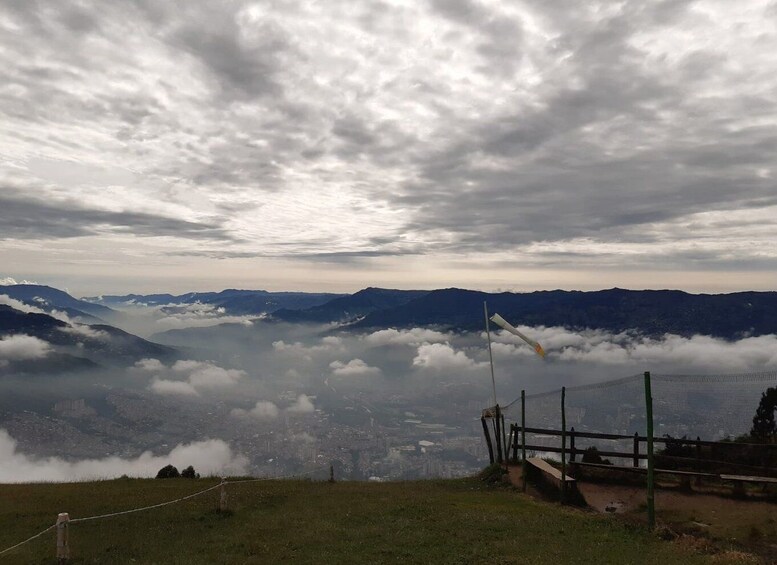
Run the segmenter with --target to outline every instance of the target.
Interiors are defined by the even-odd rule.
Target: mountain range
[[[626,290],[617,288],[591,292],[555,290],[524,293],[490,293],[454,288],[426,291],[405,291],[368,288],[347,297],[339,298],[321,306],[293,312],[280,311],[273,314],[273,318],[289,321],[345,324],[350,329],[401,328],[437,326],[455,330],[477,330],[484,327],[483,303],[487,303],[491,313],[497,312],[516,325],[545,326],[561,326],[573,329],[591,328],[617,332],[633,330],[653,337],[669,333],[685,336],[701,334],[729,339],[777,333],[777,292],[743,292],[727,294],[692,294],[676,290]]]
[[[312,308],[347,295],[328,293],[281,292],[272,292],[260,290],[227,289],[219,292],[191,292],[179,295],[165,294],[150,294],[104,295],[84,298],[83,300],[95,306],[111,306],[119,308],[136,305],[141,306],[163,306],[193,304],[205,304],[224,309],[224,313],[232,315],[257,315],[274,312],[281,309],[292,310]]]

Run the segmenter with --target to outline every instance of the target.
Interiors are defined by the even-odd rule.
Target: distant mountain
[[[109,320],[116,312],[105,306],[77,299],[62,290],[42,285],[18,284],[12,285],[0,286],[0,295],[4,294],[14,299],[48,312],[56,310],[66,313],[69,317],[82,319],[87,322]]]
[[[399,307],[413,300],[424,296],[430,291],[382,289],[369,287],[350,295],[343,296],[332,300],[324,304],[307,309],[294,311],[286,309],[278,310],[272,314],[272,319],[290,322],[306,322],[325,323],[336,322],[340,323],[355,321],[371,313],[386,311]]]
[[[148,341],[114,327],[102,324],[92,325],[68,323],[45,314],[22,312],[6,305],[0,305],[0,337],[20,334],[35,337],[47,342],[55,348],[57,354],[68,354],[80,358],[86,358],[93,363],[112,365],[131,364],[140,359],[150,357],[162,359],[175,357],[175,349]]]
[[[227,289],[219,292],[193,292],[180,295],[160,294],[140,295],[136,294],[122,295],[106,295],[95,297],[85,297],[84,300],[96,304],[124,307],[132,304],[154,306],[194,304],[198,303],[211,305],[217,308],[223,308],[226,314],[237,315],[258,315],[264,313],[271,313],[281,309],[294,310],[311,308],[325,303],[345,295],[328,293],[276,292],[271,292],[263,290],[249,290]]]
[[[556,290],[527,293],[503,293],[495,294],[452,288],[433,291],[399,306],[374,311],[349,327],[356,328],[371,328],[429,326],[441,326],[462,330],[477,330],[484,327],[483,302],[487,301],[490,311],[499,313],[514,324],[594,328],[616,332],[636,330],[648,335],[676,334],[685,336],[701,334],[731,339],[743,336],[777,333],[777,292],[745,292],[715,295],[693,294],[672,290],[651,290],[637,291],[616,289],[589,292]]]

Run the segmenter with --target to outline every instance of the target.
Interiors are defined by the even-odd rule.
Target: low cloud
[[[90,339],[103,340],[110,339],[110,335],[106,332],[101,330],[96,330],[88,325],[80,324],[74,324],[70,326],[59,328],[60,331],[71,335]]]
[[[208,362],[188,361],[178,361],[171,367],[174,372],[182,374],[188,374],[188,381],[196,388],[219,388],[232,386],[247,374],[243,370],[225,369]]]
[[[152,374],[154,378],[149,386],[151,390],[160,394],[176,394],[188,396],[194,396],[205,390],[221,389],[231,387],[246,375],[245,371],[233,369],[225,369],[209,362],[190,360],[179,360],[169,367],[165,366],[160,360],[147,358],[137,362],[134,367],[135,371],[144,374]]]
[[[76,461],[68,461],[58,457],[39,458],[21,453],[17,449],[17,443],[4,429],[0,429],[0,483],[51,481],[62,482],[114,478],[125,474],[134,477],[153,477],[164,465],[171,464],[181,469],[191,465],[201,474],[235,475],[246,474],[248,467],[247,457],[233,451],[227,442],[217,439],[211,439],[185,444],[179,444],[167,454],[155,455],[148,450],[135,458],[129,459],[114,457]]]
[[[163,395],[192,396],[199,396],[199,394],[192,384],[185,381],[177,381],[162,379],[154,379],[149,386],[149,389],[156,393]]]
[[[429,329],[419,328],[415,328],[408,330],[399,330],[392,328],[383,330],[380,330],[367,335],[364,338],[365,342],[374,347],[388,346],[393,345],[406,345],[415,346],[425,343],[440,343],[450,340],[451,335]]]
[[[457,351],[448,343],[436,343],[434,344],[424,344],[418,347],[416,355],[412,362],[412,365],[423,369],[440,370],[456,370],[471,369],[478,368],[484,364],[478,363],[470,358],[462,351]]]
[[[285,410],[290,413],[311,413],[315,411],[315,407],[310,396],[304,394],[300,394],[295,402]]]
[[[631,365],[679,367],[729,371],[768,369],[777,367],[777,335],[767,335],[745,338],[734,341],[709,336],[697,335],[689,337],[667,334],[659,338],[652,338],[629,332],[611,333],[600,330],[585,330],[577,332],[558,327],[534,327],[518,326],[520,330],[543,345],[547,353],[547,360],[610,365]],[[506,332],[493,333],[494,341],[492,347],[495,357],[535,357],[535,352],[518,338]]]
[[[36,359],[45,357],[51,350],[50,344],[38,338],[27,335],[18,334],[0,338],[0,362],[5,361],[12,361]]]
[[[361,359],[356,358],[346,363],[338,360],[329,364],[333,375],[342,376],[355,376],[378,375],[382,372],[378,367],[371,367]]]
[[[231,411],[231,415],[236,417],[245,418],[249,417],[261,420],[271,420],[277,418],[280,412],[277,406],[273,402],[265,401],[258,401],[253,409],[247,410],[236,408]]]

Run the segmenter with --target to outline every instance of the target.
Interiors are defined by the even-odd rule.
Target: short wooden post
[[[570,463],[575,463],[576,459],[575,433],[574,426],[570,430]]]
[[[636,431],[634,435],[633,446],[633,467],[635,468],[639,467],[639,435]]]
[[[516,463],[518,462],[518,425],[514,423],[513,449],[513,458]]]
[[[330,472],[329,481],[330,483],[334,483],[335,482],[334,473],[334,468],[333,464],[330,464]]]
[[[226,486],[227,485],[225,477],[222,477],[222,481],[220,485],[219,510],[221,512],[227,511],[228,507],[228,500]]]
[[[56,548],[56,555],[58,564],[61,565],[66,564],[69,558],[69,538],[68,534],[69,518],[69,513],[61,513],[57,515],[56,526],[57,535]]]

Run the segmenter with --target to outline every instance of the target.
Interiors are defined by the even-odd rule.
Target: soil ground
[[[763,562],[777,564],[777,502],[756,497],[736,498],[726,491],[710,487],[701,492],[683,491],[673,484],[664,484],[657,487],[654,494],[657,524],[675,535],[691,535],[711,542],[738,548],[758,555]],[[612,514],[628,522],[645,522],[647,517],[646,506],[646,491],[644,486],[579,480],[577,487],[591,510],[601,514]],[[520,466],[510,466],[509,477],[512,484],[519,487],[522,483]],[[527,492],[530,496],[543,497],[541,492],[529,484]]]

